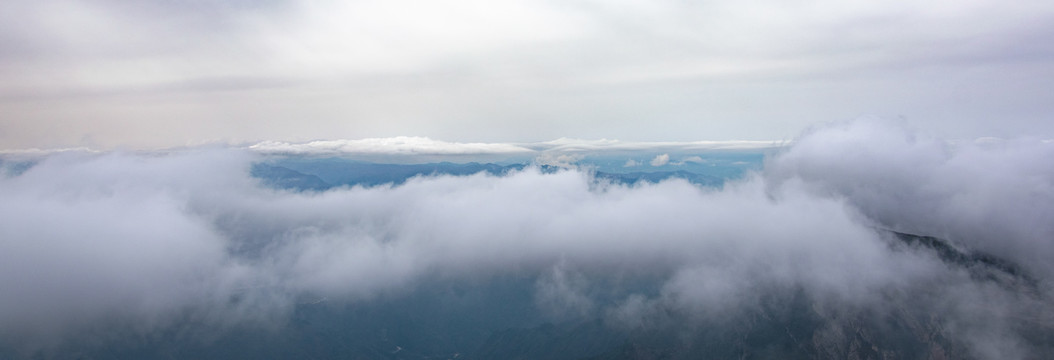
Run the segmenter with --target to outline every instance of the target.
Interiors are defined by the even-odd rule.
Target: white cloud
[[[649,162],[651,166],[658,167],[668,164],[670,159],[669,154],[662,154],[656,156]]]
[[[624,165],[622,166],[625,167],[635,167],[643,165],[643,163],[634,159],[628,159]]]
[[[485,154],[508,155],[537,153],[550,154],[568,154],[590,152],[623,151],[670,150],[739,150],[776,148],[782,144],[776,141],[702,141],[680,142],[634,142],[604,139],[598,140],[572,139],[563,138],[551,141],[527,143],[464,143],[435,140],[425,137],[414,137],[400,136],[388,138],[374,138],[355,140],[321,140],[302,143],[294,143],[274,141],[264,141],[248,146],[247,149],[264,154],[319,155],[349,155],[362,154],[385,155],[481,155]],[[695,161],[692,157],[684,161]]]
[[[0,155],[7,157],[26,157],[28,158],[39,157],[58,153],[71,152],[92,153],[100,151],[86,147],[78,147],[76,148],[65,148],[43,149],[36,148],[16,149],[0,149]]]
[[[1045,259],[1054,255],[1054,211],[1048,205],[1054,202],[1054,169],[1045,159],[1054,157],[1054,146],[1035,139],[1021,139],[976,143],[952,143],[899,128],[880,121],[865,120],[835,124],[820,128],[798,140],[775,160],[766,165],[765,173],[772,185],[788,181],[802,181],[816,193],[845,198],[871,218],[892,228],[913,233],[931,234],[957,239],[980,249],[1028,263],[1035,269],[1054,274],[1054,265]]]
[[[701,164],[706,162],[706,160],[705,160],[699,156],[689,156],[678,161],[671,163],[674,165],[679,166],[691,163]]]
[[[265,154],[320,155],[367,154],[406,155],[467,155],[490,154],[512,154],[531,153],[535,151],[515,144],[491,143],[461,143],[433,140],[426,137],[411,137],[402,136],[389,138],[375,138],[356,140],[323,140],[297,144],[273,141],[266,141],[249,146],[248,149]]]
[[[64,153],[50,156],[21,175],[0,179],[0,289],[0,335],[21,339],[74,337],[100,323],[139,324],[138,330],[160,329],[181,316],[196,316],[223,324],[281,315],[299,294],[311,293],[335,301],[367,301],[380,295],[406,292],[435,277],[484,279],[523,273],[538,276],[535,301],[555,314],[600,313],[626,324],[650,321],[648,315],[673,311],[689,320],[748,308],[770,289],[799,289],[809,296],[847,306],[880,308],[888,295],[941,307],[957,320],[984,318],[956,323],[946,335],[962,341],[977,334],[1002,334],[1010,339],[997,345],[1029,342],[998,326],[1028,310],[1015,295],[991,297],[1003,290],[975,284],[967,272],[953,269],[923,252],[893,248],[878,227],[947,237],[1017,262],[1044,282],[1054,275],[1050,266],[1054,169],[1044,165],[1053,151],[1050,143],[1010,140],[998,146],[954,146],[879,123],[859,122],[817,129],[768,162],[765,173],[718,189],[702,189],[682,180],[624,186],[594,182],[586,171],[564,170],[546,175],[534,168],[500,177],[485,175],[414,178],[399,186],[341,188],[321,193],[297,193],[264,188],[247,175],[254,153],[230,149],[190,150],[162,155]],[[595,302],[588,290],[595,280],[640,271],[657,274],[662,291],[653,295],[634,294],[611,303]],[[971,305],[984,303],[988,310],[979,315]]]
[[[578,162],[582,160],[585,156],[578,154],[545,153],[543,153],[537,157],[533,161],[535,165],[543,165],[554,166],[564,168],[576,168]]]
[[[739,150],[776,148],[783,145],[783,141],[774,141],[754,140],[750,141],[738,140],[716,141],[690,141],[676,142],[670,141],[658,142],[625,141],[610,139],[593,140],[560,138],[556,140],[536,143],[524,143],[523,146],[538,150],[568,152],[611,151],[677,150]]]

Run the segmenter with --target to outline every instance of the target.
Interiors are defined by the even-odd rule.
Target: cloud
[[[533,162],[538,165],[543,165],[554,166],[562,168],[574,168],[578,162],[582,160],[584,156],[580,154],[543,153],[535,158]]]
[[[519,76],[492,63],[510,59],[525,66],[547,55],[586,55],[588,66],[564,59],[536,63],[528,69],[549,70],[546,77],[574,76],[605,83],[705,76],[718,77],[759,73],[785,75],[820,71],[823,65],[834,63],[855,69],[894,65],[901,62],[928,63],[957,58],[1011,57],[1006,48],[983,42],[962,44],[941,53],[920,53],[912,48],[917,44],[954,43],[980,33],[1008,37],[1040,32],[1051,13],[1049,4],[1029,4],[1007,7],[993,1],[979,1],[963,6],[920,6],[903,1],[880,5],[846,4],[828,1],[814,6],[781,6],[776,2],[708,4],[626,1],[615,3],[588,1],[575,6],[551,1],[512,1],[499,4],[474,0],[457,0],[441,6],[418,0],[344,2],[302,0],[220,3],[197,2],[130,4],[101,0],[75,2],[58,0],[46,2],[16,1],[12,4],[22,16],[7,15],[11,29],[28,28],[36,31],[11,32],[4,39],[10,47],[8,58],[18,65],[30,59],[57,61],[57,55],[72,56],[89,63],[59,70],[94,69],[105,73],[77,79],[93,85],[120,85],[237,75],[256,77],[275,72],[281,77],[308,78],[362,74],[429,72],[445,63],[476,65],[480,70]],[[139,81],[118,66],[105,63],[116,58],[141,66]],[[647,48],[640,39],[661,40],[650,53],[618,52],[619,48]],[[179,29],[182,37],[141,37],[136,34],[165,34]],[[884,40],[893,35],[905,41],[892,44]],[[146,21],[160,14],[168,15],[165,21]],[[542,44],[541,48],[524,49],[523,44]],[[47,78],[18,78],[38,83]],[[240,61],[260,54],[252,64]],[[41,42],[56,45],[41,49]],[[1022,28],[1022,22],[1037,28]]]
[[[556,140],[534,143],[523,144],[524,146],[539,150],[548,151],[571,152],[614,151],[679,150],[734,150],[757,149],[776,148],[782,145],[781,141],[752,140],[700,141],[690,141],[676,142],[672,141],[656,142],[626,141],[607,139],[594,140],[561,138]]]
[[[0,180],[0,289],[0,336],[27,342],[59,341],[108,327],[155,331],[190,317],[215,326],[281,319],[304,294],[350,304],[408,293],[434,279],[495,279],[505,275],[535,275],[534,303],[551,315],[600,314],[621,325],[657,322],[660,314],[682,314],[685,321],[718,318],[750,309],[771,293],[796,289],[826,305],[883,311],[887,303],[944,310],[952,337],[985,339],[990,349],[1028,352],[1032,345],[1005,324],[1030,309],[1019,296],[975,279],[924,251],[895,247],[882,228],[940,236],[1020,262],[1044,282],[1054,275],[1043,260],[1051,256],[1052,169],[1045,165],[1052,151],[1049,143],[1021,139],[994,146],[952,145],[881,123],[863,121],[818,128],[769,161],[763,173],[716,189],[700,188],[682,180],[627,186],[594,181],[588,172],[570,169],[545,174],[535,167],[503,176],[420,177],[398,186],[340,188],[320,193],[299,193],[265,188],[247,174],[260,155],[246,150],[212,149],[145,155],[129,153],[66,153],[51,155],[23,173]],[[657,291],[646,292],[627,287],[597,302],[597,289],[627,274],[654,275]]]
[[[765,172],[771,187],[790,181],[801,181],[817,195],[841,197],[876,221],[891,228],[913,233],[931,234],[960,240],[972,247],[1027,263],[1035,270],[1054,275],[1054,266],[1044,259],[1054,254],[1054,210],[1049,205],[1054,199],[1054,166],[1043,160],[1054,155],[1054,146],[1037,139],[1020,138],[1003,142],[952,143],[873,120],[863,120],[822,127],[804,136],[772,161],[766,164]]]
[[[699,164],[707,162],[699,156],[690,156],[677,161],[672,163],[672,165],[679,166],[684,165],[690,163],[694,163]]]
[[[649,161],[650,166],[659,167],[665,165],[670,162],[669,161],[670,159],[669,154],[663,154],[655,156],[652,160]]]
[[[558,263],[546,274],[538,280],[535,286],[535,299],[537,306],[547,312],[547,316],[557,321],[578,318],[583,318],[589,316],[596,306],[593,301],[586,292],[588,285],[588,279],[582,274],[566,269],[564,265]]]
[[[778,148],[783,143],[774,141],[701,141],[679,142],[636,142],[605,139],[593,140],[563,138],[551,141],[523,143],[468,143],[441,141],[425,137],[414,137],[401,136],[386,138],[322,140],[299,143],[265,141],[246,146],[245,149],[264,155],[345,156],[396,156],[407,157],[432,155],[441,156],[480,155],[515,156],[536,156],[538,164],[574,163],[584,158],[585,154],[645,151],[749,150]],[[6,151],[11,154],[18,153],[45,154],[53,151],[35,150]],[[686,158],[675,164],[703,161],[697,156]]]
[[[557,137],[669,139],[671,129],[712,139],[783,139],[819,119],[846,119],[863,113],[906,114],[929,128],[959,137],[1000,136],[1041,132],[1051,136],[1049,84],[1040,80],[1051,72],[1052,45],[1048,45],[1054,7],[1042,2],[1013,4],[984,0],[953,6],[894,1],[878,5],[827,0],[796,7],[772,1],[704,3],[665,1],[576,2],[456,0],[441,5],[417,0],[343,2],[324,0],[118,2],[110,0],[10,0],[0,18],[0,105],[8,120],[0,124],[0,143],[6,148],[97,146],[148,149],[214,142],[244,143],[271,140],[296,143],[313,139],[378,138],[407,132],[452,140],[495,138],[524,142]],[[965,88],[958,83],[986,83]]]
[[[425,137],[411,137],[401,136],[389,138],[373,138],[357,140],[323,140],[297,144],[273,141],[266,141],[249,146],[248,149],[264,154],[315,155],[344,155],[367,154],[402,155],[468,155],[491,154],[516,154],[533,153],[534,150],[513,144],[493,143],[460,143],[435,140]]]
[[[67,148],[45,149],[34,148],[20,149],[6,149],[0,150],[0,156],[4,156],[6,158],[16,158],[20,157],[29,158],[44,156],[57,153],[70,152],[77,152],[86,153],[99,152],[87,147],[79,147],[77,148]]]
[[[628,159],[624,165],[622,166],[625,167],[634,167],[641,166],[643,163],[634,159]]]

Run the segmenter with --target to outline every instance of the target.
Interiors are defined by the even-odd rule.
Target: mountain
[[[965,250],[952,244],[948,241],[939,238],[886,230],[897,238],[901,243],[895,245],[924,249],[940,258],[945,263],[968,271],[973,279],[991,282],[1005,288],[1017,291],[1027,291],[1031,293],[1038,291],[1038,280],[1033,277],[1020,267],[1011,262],[983,252]]]
[[[975,356],[970,344],[949,333],[949,311],[930,299],[923,288],[917,293],[886,289],[878,293],[882,306],[853,306],[816,298],[797,286],[760,292],[757,303],[720,316],[700,319],[675,308],[661,306],[651,321],[631,326],[612,323],[603,316],[553,317],[541,313],[533,297],[539,279],[535,276],[510,275],[485,281],[425,281],[411,294],[395,295],[364,302],[335,302],[305,295],[291,310],[288,320],[268,326],[238,326],[214,330],[192,320],[148,337],[133,337],[100,349],[84,343],[53,350],[44,358],[67,359],[166,359],[177,358],[218,359],[241,358],[266,359],[306,358],[319,359],[554,359],[579,360],[686,359],[967,359]],[[1036,288],[1036,280],[1016,264],[994,256],[966,249],[939,238],[884,230],[894,251],[911,251],[939,258],[947,267],[967,272],[976,281],[1004,289],[1027,304],[1033,301],[1048,305]],[[1045,315],[1024,310],[1009,327],[1033,346],[1025,358],[1042,358],[1042,354],[1054,354],[1054,327]],[[593,295],[598,302],[607,302],[625,296],[625,292],[659,294],[652,277],[645,275],[627,283],[631,289]],[[13,359],[34,357],[2,350],[0,354]],[[288,174],[271,168],[272,174]]]
[[[0,176],[10,176],[12,177],[20,175],[37,164],[35,161],[13,160],[5,160],[4,158],[0,158]]]
[[[490,337],[474,358],[481,359],[586,359],[595,360],[674,359],[960,359],[971,358],[970,345],[948,337],[944,312],[910,294],[891,292],[881,293],[885,309],[844,307],[811,298],[799,289],[786,289],[763,295],[758,305],[729,319],[684,321],[672,309],[665,313],[668,318],[656,324],[616,331],[593,322],[568,323],[559,325],[546,324],[531,328],[499,331]],[[929,253],[941,259],[947,266],[966,271],[976,280],[1001,287],[1029,300],[1049,303],[1038,296],[1036,280],[1015,264],[988,254],[964,250],[943,239],[899,232],[888,231],[893,248]],[[1038,316],[1019,318],[1012,328],[1035,345],[1037,354],[1054,354],[1054,325]],[[596,352],[587,356],[585,348]]]
[[[656,183],[673,178],[683,179],[697,185],[715,187],[723,185],[724,179],[718,177],[690,172],[682,170],[676,171],[637,172],[623,173],[618,173],[596,172],[595,178],[608,180],[625,185],[631,185],[640,182]]]
[[[261,180],[264,185],[273,188],[293,190],[298,191],[323,191],[331,188],[334,186],[314,175],[302,173],[288,168],[261,163],[257,163],[252,165],[250,172],[251,176]]]
[[[529,165],[523,164],[512,164],[504,165],[489,163],[470,163],[460,164],[447,162],[423,164],[386,164],[370,163],[339,159],[287,159],[282,161],[254,163],[249,174],[261,181],[266,186],[274,188],[298,191],[322,191],[341,186],[374,186],[386,184],[399,185],[413,177],[447,175],[462,176],[484,173],[497,176],[513,171],[521,171]],[[681,170],[677,171],[665,171],[618,173],[597,171],[593,173],[594,179],[607,181],[624,185],[630,185],[640,182],[655,183],[673,178],[683,179],[697,185],[716,187],[723,185],[725,179],[719,177]],[[560,167],[540,165],[538,169],[544,173],[552,173],[560,170]]]
[[[421,164],[388,164],[364,162],[337,158],[285,158],[257,164],[253,167],[266,167],[278,169],[284,173],[289,174],[297,173],[317,177],[331,187],[360,185],[365,186],[373,186],[387,184],[399,185],[411,178],[418,176],[453,175],[457,176],[474,174],[484,172],[494,175],[501,175],[509,171],[522,169],[525,165],[519,164],[507,165],[472,163],[461,164],[448,162]],[[267,179],[270,173],[252,173],[255,177]]]

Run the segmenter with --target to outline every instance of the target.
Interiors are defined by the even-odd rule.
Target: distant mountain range
[[[483,173],[494,175],[502,175],[512,171],[522,171],[528,164],[514,164],[502,165],[490,163],[468,163],[462,164],[446,162],[423,164],[384,164],[361,162],[339,159],[312,159],[308,160],[286,161],[270,163],[264,162],[253,164],[250,175],[259,179],[267,186],[282,189],[301,191],[322,191],[341,186],[374,186],[386,184],[399,185],[414,177],[447,175],[462,176]],[[673,178],[683,179],[698,185],[715,187],[723,185],[725,178],[682,170],[676,171],[664,171],[619,173],[595,171],[593,175],[595,179],[628,185],[640,182],[654,183]],[[547,173],[558,171],[559,167],[541,164],[538,169]]]

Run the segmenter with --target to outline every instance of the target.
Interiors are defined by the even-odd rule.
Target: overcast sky
[[[0,149],[78,147],[158,148],[217,142],[234,143],[411,136],[461,142],[534,142],[563,137],[635,141],[778,140],[791,138],[812,124],[871,116],[906,120],[909,126],[950,138],[1054,136],[1054,1],[767,1],[481,1],[177,0],[155,1],[81,0],[8,0],[0,4]]]

